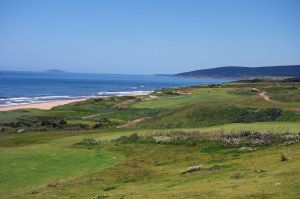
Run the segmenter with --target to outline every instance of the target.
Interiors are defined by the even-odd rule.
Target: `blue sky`
[[[273,65],[300,64],[300,1],[296,0],[177,0],[135,0],[42,0],[0,0],[0,70],[34,70],[41,71],[54,68],[74,72],[83,72],[135,74],[174,73],[198,69],[230,65],[254,66]]]

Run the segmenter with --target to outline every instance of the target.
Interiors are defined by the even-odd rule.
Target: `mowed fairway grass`
[[[58,180],[63,181],[67,179],[79,177],[80,176],[96,170],[112,166],[123,160],[123,156],[119,154],[111,152],[91,149],[81,149],[71,148],[70,145],[82,140],[82,136],[78,136],[74,137],[71,137],[48,142],[44,144],[31,144],[19,147],[5,147],[0,148],[0,195],[2,197],[13,194],[31,191],[47,185]]]
[[[143,101],[144,102],[134,104],[132,107],[137,108],[177,108],[181,106],[184,106],[195,103],[205,103],[220,102],[221,99],[223,103],[225,101],[226,101],[234,103],[234,101],[239,100],[239,101],[243,99],[243,97],[239,96],[235,96],[228,94],[229,89],[225,88],[219,89],[215,89],[204,88],[200,89],[189,89],[189,91],[193,94],[174,96],[166,97],[155,99],[157,100]]]

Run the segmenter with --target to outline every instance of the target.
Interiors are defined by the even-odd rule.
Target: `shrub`
[[[283,150],[281,152],[280,158],[281,156],[281,161],[284,161],[282,162],[287,161],[289,160],[288,155],[288,150],[285,148],[283,148]]]
[[[41,126],[45,126],[49,128],[49,127],[52,128],[62,128],[68,123],[64,120],[60,120],[46,119],[42,119],[40,122]]]
[[[64,120],[59,120],[58,123],[59,126],[62,126],[67,124],[68,123]]]
[[[274,144],[291,144],[299,142],[299,134],[292,133],[288,134],[262,133],[257,132],[253,133],[247,132],[249,133],[243,132],[239,133],[237,133],[225,135],[221,135],[221,137],[219,141],[220,145],[224,147],[238,147],[253,146],[251,147],[258,146],[264,146]]]
[[[242,147],[238,150],[241,152],[251,152],[256,150],[256,148],[252,147],[244,147],[246,146]]]
[[[97,123],[93,125],[92,128],[97,129],[98,128],[102,128],[103,126],[103,124],[101,123]]]
[[[110,191],[114,189],[116,189],[116,187],[114,186],[104,186],[100,188],[104,191]]]
[[[131,136],[122,136],[114,140],[117,142],[124,143],[133,143],[138,142],[141,137],[136,133],[133,134],[129,135]]]
[[[166,143],[170,141],[171,137],[167,136],[154,136],[153,138],[154,142],[159,143]]]
[[[6,128],[2,127],[0,127],[0,133],[4,132],[5,130],[6,132]]]
[[[92,198],[93,199],[101,199],[108,198],[110,196],[103,195],[99,195]]]
[[[59,178],[57,178],[52,182],[50,183],[46,186],[54,188],[58,186],[59,182]]]
[[[206,134],[194,132],[192,133],[187,133],[180,131],[172,131],[166,135],[146,136],[140,136],[137,134],[133,134],[129,136],[122,136],[116,139],[115,142],[128,143],[148,143],[165,144],[180,145],[191,146],[195,146],[206,141],[210,141],[210,145],[203,147],[202,150],[204,152],[216,151],[221,150],[222,147],[227,148],[235,148],[240,147],[240,152],[251,151],[255,150],[255,147],[260,146],[265,146],[273,144],[288,145],[300,142],[300,135],[293,133],[280,134],[270,133],[263,133],[246,131],[242,131],[238,133],[224,134]]]
[[[100,141],[95,140],[97,139],[91,138],[85,138],[78,144],[87,146],[90,145],[96,145],[100,144]]]
[[[244,177],[244,174],[240,172],[237,172],[233,173],[234,174],[230,177],[233,179],[240,179]]]
[[[288,159],[287,154],[282,152],[281,155],[281,161],[288,161]]]
[[[88,129],[88,125],[86,124],[80,123],[79,126],[81,129]]]
[[[38,194],[40,192],[37,190],[33,190],[29,193],[34,194]]]

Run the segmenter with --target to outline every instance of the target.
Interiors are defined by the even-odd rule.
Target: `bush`
[[[236,173],[232,174],[231,178],[234,179],[240,179],[244,177],[245,175],[243,173],[239,172],[234,172]]]
[[[135,143],[139,141],[141,137],[136,133],[133,134],[129,135],[131,136],[122,136],[114,140],[117,142],[124,143]]]
[[[288,159],[288,150],[287,152],[286,148],[284,148],[281,153],[281,161],[284,161],[282,162],[287,161],[288,161],[289,157]]]
[[[78,144],[87,146],[92,145],[96,145],[100,144],[100,141],[95,140],[97,139],[91,138],[86,138],[84,139]]]
[[[102,123],[97,123],[92,126],[93,129],[102,128],[103,127]]]
[[[100,188],[104,191],[110,191],[116,189],[116,187],[114,186],[104,186]]]
[[[42,125],[40,126],[45,126],[49,128],[49,127],[52,128],[60,128],[60,129],[64,127],[67,123],[65,120],[60,120],[46,119],[42,119],[40,123]]]
[[[29,193],[34,194],[38,194],[40,192],[37,190],[33,190]]]
[[[93,199],[101,199],[108,198],[110,196],[103,195],[99,195],[92,198]]]
[[[81,129],[88,129],[88,125],[86,124],[80,123],[79,126]]]
[[[122,136],[116,139],[115,142],[126,143],[148,143],[165,144],[180,145],[191,146],[195,146],[206,141],[210,141],[211,144],[202,148],[202,152],[206,152],[208,153],[221,150],[223,148],[235,148],[239,147],[241,152],[254,151],[256,146],[265,146],[273,144],[288,145],[300,142],[300,134],[292,133],[281,134],[269,133],[261,133],[257,132],[243,131],[238,133],[224,134],[206,134],[194,132],[192,133],[187,133],[179,131],[173,131],[166,135],[146,136],[141,136],[137,134],[133,134],[129,136]]]
[[[288,159],[287,154],[283,153],[281,153],[281,161],[288,161]]]

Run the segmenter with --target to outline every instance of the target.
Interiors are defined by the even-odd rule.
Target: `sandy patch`
[[[82,101],[86,99],[81,99],[79,100],[64,100],[51,102],[47,102],[31,104],[23,105],[5,106],[0,107],[0,111],[5,111],[21,109],[34,109],[49,110],[54,107],[67,104]]]
[[[146,119],[148,119],[151,117],[144,117],[146,118],[141,118],[129,121],[125,124],[118,126],[116,127],[119,128],[130,128],[143,121]]]

